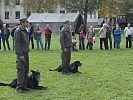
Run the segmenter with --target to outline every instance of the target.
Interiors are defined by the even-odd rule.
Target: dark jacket
[[[51,38],[52,30],[48,28],[46,28],[45,31],[45,38]]]
[[[29,32],[29,37],[33,37],[34,33],[34,26],[31,26]]]
[[[68,29],[64,29],[61,31],[60,38],[61,49],[68,48],[70,48],[72,44],[72,35],[70,30]]]
[[[29,52],[29,44],[28,37],[28,33],[26,29],[23,27],[21,26],[17,28],[15,32],[15,51],[17,55],[23,56],[25,52],[26,53]]]
[[[6,26],[4,30],[4,28],[0,31],[2,31],[1,37],[2,36],[3,39],[8,39],[10,35],[10,32],[8,28]]]
[[[106,36],[107,38],[111,37],[111,29],[108,27],[106,27]]]
[[[11,32],[11,36],[14,37],[15,31],[18,27],[19,26],[15,26]]]

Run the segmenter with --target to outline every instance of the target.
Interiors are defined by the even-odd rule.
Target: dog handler
[[[20,21],[20,26],[16,29],[15,34],[15,51],[17,58],[16,64],[17,72],[17,88],[16,88],[19,93],[25,93],[23,92],[28,91],[28,89],[26,87],[27,79],[29,71],[29,54],[28,56],[29,49],[28,34],[26,28],[28,26],[28,22],[26,18],[22,18],[18,21]]]
[[[64,26],[61,32],[60,37],[61,51],[62,66],[63,67],[62,74],[67,75],[65,74],[69,74],[69,71],[68,71],[70,63],[71,57],[71,51],[72,39],[72,35],[70,29],[70,22],[69,21],[65,21],[64,24]]]

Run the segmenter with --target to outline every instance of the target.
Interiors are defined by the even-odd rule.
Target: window
[[[5,12],[5,19],[9,19],[9,12]]]
[[[65,10],[60,10],[60,13],[65,13]]]
[[[9,6],[9,0],[4,0],[4,2],[5,6]]]
[[[16,5],[20,5],[20,0],[15,0]]]
[[[96,12],[94,12],[94,19],[96,19]]]
[[[20,19],[20,11],[16,11],[16,19]]]
[[[92,14],[90,14],[90,19],[92,19]]]

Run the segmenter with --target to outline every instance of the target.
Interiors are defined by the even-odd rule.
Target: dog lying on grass
[[[46,90],[49,88],[47,87],[39,86],[39,83],[41,76],[39,71],[35,71],[31,70],[32,74],[31,75],[27,77],[27,88],[36,89],[42,90]],[[14,79],[10,84],[2,83],[0,83],[0,86],[8,86],[12,88],[16,88],[17,86],[17,79]]]
[[[78,73],[76,72],[80,73],[82,73],[78,71],[78,67],[79,67],[83,64],[79,61],[74,61],[74,62],[70,64],[70,66],[68,70],[70,73]],[[62,68],[63,69],[61,65],[59,65],[58,68],[57,68],[53,70],[49,69],[49,71],[55,71],[62,72]]]

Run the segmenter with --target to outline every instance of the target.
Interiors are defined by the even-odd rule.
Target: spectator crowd
[[[104,50],[112,49],[113,47],[117,49],[120,49],[121,38],[122,30],[119,25],[120,24],[113,25],[112,26],[110,22],[106,23],[105,22],[104,20],[100,28],[99,32],[97,32],[95,31],[93,26],[89,26],[86,30],[83,24],[81,24],[78,31],[79,49],[79,50],[83,50],[87,49],[89,50],[93,50],[93,47],[95,43],[96,36],[99,37],[100,44],[99,45],[100,50],[106,49]],[[31,48],[34,49],[35,49],[35,45],[34,40],[36,41],[36,44],[37,50],[43,49],[41,50],[50,50],[51,43],[52,29],[51,29],[49,24],[46,25],[45,29],[42,29],[39,24],[34,25],[31,23],[30,22],[27,28],[28,35],[29,45],[31,44]],[[10,44],[11,44],[9,41],[9,37],[12,36],[12,49],[13,51],[15,50],[14,35],[16,29],[20,26],[19,24],[15,26],[12,30],[9,30],[8,25],[4,24],[3,23],[3,27],[0,30],[0,50],[2,50],[2,42],[3,44],[3,48],[5,51],[8,47],[8,50],[11,50]],[[126,28],[125,28],[123,32],[124,32],[125,36],[125,46],[126,48],[130,48],[132,47],[133,33],[133,28],[132,28],[130,23],[128,23]],[[77,41],[76,36],[74,30],[74,29],[70,24],[70,28],[69,28],[72,34],[72,50],[74,51],[78,51],[77,46],[76,48]],[[60,27],[60,31],[63,30],[64,26],[63,25]],[[44,34],[44,43],[42,40],[42,34]],[[87,43],[85,43],[85,40],[87,40]],[[7,48],[6,46],[7,44]]]

